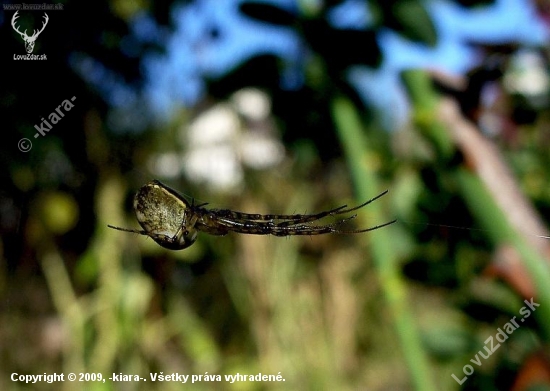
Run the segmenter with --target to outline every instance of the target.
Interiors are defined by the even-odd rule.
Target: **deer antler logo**
[[[35,42],[39,34],[43,31],[47,24],[49,19],[47,14],[44,14],[45,22],[44,20],[42,28],[38,31],[35,30],[32,36],[28,36],[26,33],[26,28],[24,32],[20,32],[18,28],[15,23],[18,16],[19,18],[18,11],[12,16],[11,25],[15,31],[20,34],[23,39],[25,43],[25,47],[28,54],[32,53],[34,48]]]

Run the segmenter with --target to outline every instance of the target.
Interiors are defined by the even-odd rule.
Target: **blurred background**
[[[0,97],[2,140],[0,144],[0,389],[10,390],[346,390],[550,390],[550,245],[547,225],[550,208],[550,82],[549,63],[550,3],[546,0],[394,0],[390,1],[322,0],[64,1],[57,3],[62,10],[20,10],[15,24],[22,31],[39,30],[47,13],[48,23],[36,39],[33,55],[46,55],[46,60],[16,60],[26,53],[23,39],[12,27],[15,10],[4,3],[0,15],[2,70]],[[364,234],[282,238],[233,234],[218,238],[201,233],[195,245],[181,251],[164,250],[148,237],[108,229],[107,224],[139,230],[132,208],[134,192],[154,178],[207,206],[256,213],[309,213],[362,202],[388,189],[390,193],[359,211],[351,226],[362,229],[398,219],[394,225]],[[26,374],[74,373],[139,375],[148,382],[100,381],[26,384],[9,380],[13,373]],[[221,381],[151,382],[149,374],[221,375]],[[281,375],[285,382],[225,381],[224,375]],[[525,298],[541,305],[515,329],[505,326],[515,316],[519,321]],[[493,339],[501,328],[508,333],[505,341]]]

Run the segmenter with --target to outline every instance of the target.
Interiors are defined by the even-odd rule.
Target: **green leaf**
[[[423,43],[432,47],[437,44],[437,36],[435,28],[428,13],[421,2],[413,0],[399,0],[390,2],[384,2],[380,5],[382,9],[385,26],[391,28],[400,33],[410,40]]]

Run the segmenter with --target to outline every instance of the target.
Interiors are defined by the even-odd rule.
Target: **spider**
[[[133,206],[137,219],[143,230],[134,230],[108,225],[108,227],[121,231],[137,233],[151,237],[154,241],[163,247],[173,250],[185,249],[194,243],[199,231],[213,235],[222,236],[231,231],[246,234],[283,236],[294,235],[314,235],[331,233],[352,234],[367,232],[392,224],[395,220],[371,228],[356,230],[346,230],[337,228],[343,223],[355,218],[356,214],[326,225],[317,225],[307,224],[327,216],[333,216],[351,212],[363,207],[386,194],[387,190],[366,202],[353,208],[346,209],[347,205],[315,214],[266,215],[245,213],[224,209],[207,209],[203,207],[206,203],[195,205],[194,201],[190,204],[177,192],[156,179],[140,188],[134,198]]]

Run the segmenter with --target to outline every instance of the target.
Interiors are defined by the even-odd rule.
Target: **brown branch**
[[[550,258],[550,241],[537,237],[537,235],[544,236],[550,236],[549,232],[532,204],[522,192],[519,185],[504,160],[498,148],[488,139],[482,135],[479,129],[462,115],[455,101],[445,97],[441,102],[438,113],[441,121],[450,132],[458,148],[463,154],[467,167],[476,173],[491,194],[497,204],[504,212],[512,228],[524,237],[527,243],[537,250],[540,254],[548,259]],[[510,252],[510,248],[497,249],[495,260],[490,272],[498,275],[510,283],[523,295],[530,295],[534,290],[527,277],[527,272],[524,268],[517,253],[513,256]]]

